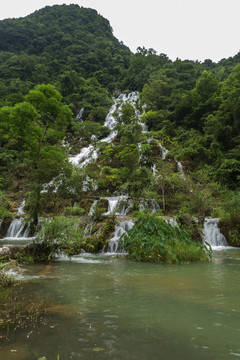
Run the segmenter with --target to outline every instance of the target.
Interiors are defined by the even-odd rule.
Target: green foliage
[[[129,258],[135,260],[139,261],[156,262],[177,263],[205,260],[209,259],[210,255],[205,246],[197,242],[192,242],[188,232],[180,229],[169,224],[162,220],[157,219],[150,217],[145,218],[140,218],[131,230],[129,231],[127,235],[123,235],[122,241],[124,249],[129,254]]]
[[[10,206],[10,204],[3,192],[0,189],[0,219],[3,219],[9,216],[10,214],[9,210]]]
[[[109,135],[110,130],[106,127],[105,127],[98,123],[90,121],[78,122],[80,121],[75,121],[72,126],[73,131],[75,135],[85,139],[88,141],[90,141],[93,135],[97,137],[103,137]]]
[[[225,199],[223,204],[223,208],[226,212],[227,214],[230,218],[232,222],[240,222],[240,193],[239,191],[237,192],[229,192],[225,195]]]
[[[67,126],[71,120],[72,113],[68,106],[62,104],[62,97],[53,85],[46,85],[42,84],[37,86],[26,95],[25,101],[16,105],[8,110],[9,134],[19,145],[24,154],[25,158],[28,159],[31,165],[31,171],[28,175],[31,191],[31,201],[29,205],[30,213],[36,225],[38,220],[38,215],[40,211],[40,192],[44,183],[49,182],[53,177],[57,175],[64,166],[65,156],[63,147],[59,144],[59,140],[63,139],[65,132]]]
[[[44,242],[49,243],[56,243],[58,247],[65,244],[78,239],[82,237],[82,233],[79,230],[76,225],[76,220],[72,218],[67,218],[62,216],[58,216],[49,221],[45,220],[42,225],[42,229],[38,232],[35,241],[38,243]]]
[[[22,96],[26,94],[34,85],[41,83],[58,83],[59,89],[70,102],[75,103],[79,88],[79,77],[89,78],[94,76],[99,82],[109,89],[117,89],[122,75],[130,60],[130,50],[114,37],[109,22],[101,16],[94,10],[81,7],[73,5],[62,5],[48,6],[26,17],[18,19],[8,19],[0,22],[0,36],[2,40],[0,47],[0,76],[1,80],[0,87],[1,99],[5,97],[4,105],[12,105],[23,100]]]
[[[72,218],[67,218],[62,216],[58,216],[49,221],[45,220],[42,224],[42,229],[38,232],[33,244],[28,246],[25,251],[27,255],[31,255],[34,259],[35,262],[48,261],[52,259],[58,251],[69,244],[73,242],[77,242],[83,238],[83,231],[77,228],[76,221]]]
[[[62,214],[81,216],[84,210],[70,206],[76,202],[82,206],[81,200],[87,202],[90,196],[105,196],[109,193],[127,191],[137,205],[140,198],[157,199],[164,214],[175,214],[184,209],[192,215],[203,216],[218,212],[229,218],[230,211],[222,208],[220,204],[224,188],[238,191],[240,178],[240,55],[214,63],[210,59],[203,62],[176,59],[172,61],[164,54],[158,54],[152,49],[139,48],[135,55],[114,37],[109,22],[98,14],[95,10],[82,8],[77,5],[59,5],[47,7],[24,18],[0,21],[0,139],[0,187],[10,198],[19,192],[26,194],[27,200],[26,208],[36,225],[39,214]],[[111,144],[98,141],[109,134],[109,129],[103,126],[105,117],[112,103],[112,93],[127,92],[128,89],[142,91],[136,108],[141,112],[143,104],[147,105],[141,119],[151,132],[143,133],[132,104],[117,104],[115,115],[117,135]],[[61,144],[65,136],[70,145],[73,155],[94,140],[99,155],[98,160],[82,169],[73,169],[67,162],[68,149]],[[9,203],[0,192],[0,217],[7,217],[11,210]],[[181,161],[185,170],[185,177],[177,172],[175,158]],[[101,204],[96,215],[96,219],[105,221],[103,214],[106,209]],[[159,142],[169,150],[166,161],[161,160],[162,154]],[[90,184],[86,195],[82,189],[83,180]],[[81,121],[76,116],[83,107],[84,111]],[[47,192],[42,194],[45,184],[49,184]],[[76,120],[71,121],[73,113]]]
[[[81,216],[85,214],[85,210],[78,206],[70,207],[71,206],[64,208],[64,214],[67,216]]]

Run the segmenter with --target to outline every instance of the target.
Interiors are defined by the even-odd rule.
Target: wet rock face
[[[10,224],[12,222],[12,218],[6,218],[1,222],[0,231],[0,237],[5,237]]]

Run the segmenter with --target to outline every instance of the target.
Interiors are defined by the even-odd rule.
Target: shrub
[[[78,206],[73,206],[75,207],[67,206],[69,207],[65,207],[64,212],[65,215],[68,216],[81,216],[85,214],[85,210]]]
[[[26,255],[29,256],[29,255],[33,257],[34,261],[38,262],[41,261],[47,261],[51,260],[58,251],[63,248],[68,244],[75,242],[81,241],[83,237],[83,231],[77,228],[76,224],[76,220],[72,218],[66,218],[62,216],[54,217],[51,221],[44,221],[42,225],[42,229],[38,232],[36,238],[32,244],[25,248]]]
[[[127,251],[130,259],[139,261],[156,262],[175,263],[188,262],[202,260],[207,260],[211,258],[211,250],[209,250],[203,245],[198,242],[192,241],[190,240],[190,236],[188,232],[156,218],[149,217],[147,218],[140,218],[131,230],[127,234],[123,235],[121,241],[125,251]]]
[[[10,206],[9,202],[2,191],[0,191],[0,219],[6,218],[6,217],[10,216],[9,208]]]

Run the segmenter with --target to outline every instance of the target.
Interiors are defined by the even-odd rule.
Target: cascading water
[[[145,211],[143,210],[147,209],[151,210],[152,213],[154,213],[158,210],[160,210],[160,206],[155,199],[140,199],[139,206],[139,210],[141,211]]]
[[[169,149],[168,151],[165,147],[164,148],[160,142],[159,145],[159,146],[161,150],[162,154],[162,160],[165,160],[166,158],[166,156],[169,151]]]
[[[86,109],[82,108],[81,109],[77,115],[76,118],[80,121],[82,122],[83,120],[83,115],[85,110]]]
[[[126,221],[121,222],[115,226],[115,229],[113,237],[109,239],[108,248],[108,252],[111,253],[122,253],[123,251],[123,250],[119,248],[119,241],[121,236],[126,233],[134,226],[134,222],[130,220]]]
[[[106,213],[103,215],[114,215],[112,214],[119,215],[126,215],[127,213],[127,209],[129,209],[128,202],[128,197],[126,196],[120,196],[116,197],[108,197],[104,199],[108,200],[108,209]]]
[[[25,220],[21,218],[19,219],[14,219],[11,223],[7,231],[6,236],[4,239],[7,240],[15,240],[32,239],[29,237],[30,229],[30,225],[25,223],[24,221]]]
[[[25,204],[25,200],[24,198],[19,208],[18,209],[17,213],[20,217],[21,216],[25,214],[24,209]]]
[[[121,115],[121,110],[124,104],[129,103],[133,106],[136,116],[139,117],[139,112],[134,104],[138,101],[139,97],[138,92],[133,92],[128,94],[121,94],[118,98],[114,99],[114,103],[111,107],[106,117],[104,125],[106,127],[108,127],[111,132],[108,136],[100,140],[100,142],[112,143],[112,142],[116,137],[118,133],[114,128],[117,122],[114,116],[115,111],[118,110]],[[89,146],[81,149],[80,153],[76,155],[69,157],[69,162],[76,166],[81,168],[92,162],[97,160],[98,156],[98,152],[92,144],[89,144]],[[140,122],[138,123],[142,125],[144,131],[146,131],[146,125]],[[80,118],[82,119],[82,114]]]
[[[217,218],[205,218],[204,223],[204,228],[203,232],[204,236],[203,241],[208,243],[209,244],[210,244],[213,249],[220,248],[228,246],[228,244],[225,237],[224,236],[221,232],[218,226],[219,219]]]
[[[99,199],[107,200],[108,202],[108,208],[107,212],[104,213],[104,215],[127,215],[128,211],[133,207],[132,201],[126,196],[122,195],[123,196],[109,197],[104,197]],[[90,216],[94,215],[95,210],[98,202],[100,200],[95,200],[92,204],[89,211],[88,215]]]
[[[95,212],[98,201],[99,200],[95,200],[91,206],[88,214],[89,216],[93,216]]]
[[[177,168],[178,172],[180,172],[182,176],[184,176],[184,172],[183,167],[181,163],[181,162],[176,160],[177,162]]]

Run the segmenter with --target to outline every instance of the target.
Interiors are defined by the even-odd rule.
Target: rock
[[[10,250],[8,246],[4,246],[0,248],[0,257],[9,255]]]
[[[7,244],[5,245],[0,246],[0,257],[5,256],[9,256],[9,257],[13,256],[18,252],[19,252],[21,248],[19,246]]]

